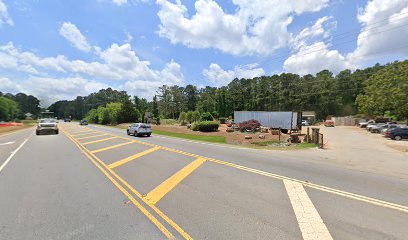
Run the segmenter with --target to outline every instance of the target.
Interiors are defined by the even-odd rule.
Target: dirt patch
[[[175,125],[152,125],[152,129],[164,131],[180,133],[196,135],[205,136],[221,136],[225,137],[227,143],[237,145],[252,145],[256,142],[277,142],[279,137],[270,133],[262,133],[258,132],[254,133],[242,133],[238,131],[232,132],[226,132],[227,127],[225,124],[221,124],[218,132],[213,132],[207,133],[203,132],[193,131],[189,129],[185,126]],[[281,141],[287,141],[289,135],[283,134],[281,137]],[[266,137],[262,139],[258,137],[263,134]],[[253,139],[245,139],[245,136],[249,136]]]
[[[10,133],[11,132],[16,131],[30,127],[31,126],[22,125],[20,126],[1,126],[0,129],[0,136],[4,134]]]

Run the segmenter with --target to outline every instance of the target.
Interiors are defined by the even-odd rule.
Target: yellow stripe
[[[95,153],[96,153],[112,149],[116,148],[130,144],[134,143],[134,141],[130,141],[128,142],[127,142],[111,146],[99,149],[98,149],[90,152]]]
[[[80,140],[92,138],[104,136],[109,135],[107,134],[102,134],[98,135],[88,136],[86,137],[76,138],[76,140]]]
[[[195,170],[203,164],[206,160],[205,158],[197,158],[196,160],[192,162],[172,176],[166,180],[158,186],[153,190],[147,194],[146,199],[148,201],[152,204],[155,204],[175,187],[184,179],[188,176]]]
[[[117,167],[126,163],[134,160],[138,158],[153,152],[161,148],[159,147],[156,147],[152,148],[134,155],[118,161],[113,163],[107,166],[112,169]]]
[[[88,142],[82,143],[84,145],[97,143],[106,141],[118,138],[116,137],[111,137],[107,138],[99,140],[92,141]]]
[[[159,229],[168,239],[175,239],[175,238],[169,230],[159,222],[157,218],[156,218],[145,208],[122,186],[103,168],[85,151],[87,150],[82,148],[80,144],[63,130],[63,132],[67,135],[68,139],[69,137],[85,155],[89,160],[101,170],[104,174],[122,193],[126,195],[131,202]]]
[[[101,133],[98,131],[89,131],[85,133],[73,134],[72,134],[69,136],[76,137],[85,136],[90,134]]]

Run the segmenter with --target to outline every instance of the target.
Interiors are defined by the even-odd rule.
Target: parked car
[[[402,126],[400,125],[394,124],[391,124],[381,127],[380,133],[383,135],[385,135],[386,132],[395,128],[398,128]]]
[[[384,123],[374,123],[376,124],[371,124],[367,125],[366,130],[370,132],[372,132],[370,131],[374,128],[377,128],[382,126],[386,124]]]
[[[127,129],[127,133],[128,135],[141,136],[145,135],[146,136],[151,136],[152,132],[151,126],[149,124],[139,123],[132,123]]]
[[[71,122],[71,119],[70,118],[66,118],[65,117],[64,122]]]
[[[359,127],[362,128],[366,128],[368,124],[375,124],[375,121],[374,120],[371,120],[367,121],[363,121],[359,123]]]
[[[88,125],[88,122],[85,120],[81,120],[79,124],[82,125]]]
[[[58,126],[58,125],[55,119],[40,119],[38,122],[36,130],[36,135],[39,135],[45,133],[52,133],[57,134],[59,133]]]
[[[325,120],[327,121],[323,122],[323,125],[326,127],[334,127],[335,125],[334,121],[332,120]]]
[[[408,128],[394,128],[394,129],[387,131],[385,136],[394,140],[397,140],[408,139]]]
[[[310,125],[308,121],[306,120],[302,120],[302,126],[309,126]]]
[[[372,133],[380,133],[382,129],[387,128],[391,126],[392,125],[388,124],[378,123],[380,124],[376,124],[376,125],[369,128],[369,131]]]

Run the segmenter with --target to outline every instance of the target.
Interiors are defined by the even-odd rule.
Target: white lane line
[[[0,146],[13,144],[16,142],[12,141],[11,142],[1,143],[0,142]]]
[[[289,180],[283,180],[286,189],[294,211],[302,234],[304,240],[333,240],[333,239],[327,228],[306,192],[302,184],[300,183]]]
[[[0,174],[3,169],[13,157],[23,146],[28,140],[30,138],[26,138],[18,148],[11,153],[11,154],[6,160],[0,167]]]

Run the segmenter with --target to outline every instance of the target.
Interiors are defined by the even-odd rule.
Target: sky
[[[0,91],[12,93],[23,92],[37,96],[41,101],[42,106],[47,106],[53,102],[64,99],[69,100],[109,87],[120,90],[125,90],[131,95],[152,99],[158,87],[168,85],[224,86],[235,78],[250,78],[287,72],[303,75],[312,74],[327,69],[335,74],[344,69],[354,70],[379,63],[383,64],[397,60],[405,60],[408,55],[408,0],[185,0],[0,0]]]

